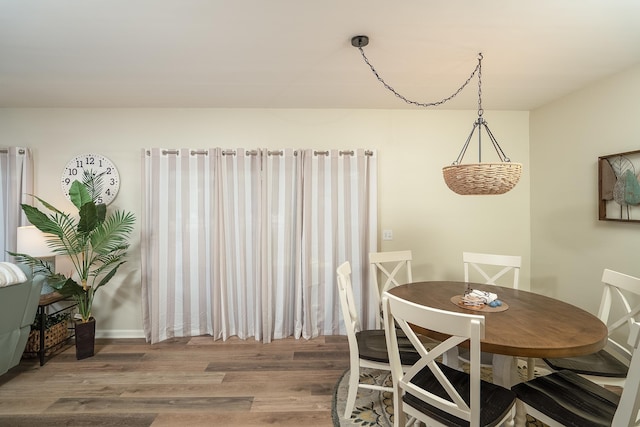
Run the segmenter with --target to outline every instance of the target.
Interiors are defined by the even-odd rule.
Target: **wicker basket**
[[[522,164],[518,163],[505,162],[503,163],[481,163],[463,164],[447,166],[443,168],[444,179],[449,188],[456,193],[463,195],[481,195],[502,194],[507,192],[513,188],[520,179],[522,168]]]
[[[69,335],[67,321],[62,321],[45,330],[44,346],[46,350],[44,355],[48,356],[57,350],[62,346]],[[31,331],[24,351],[24,357],[36,357],[37,353],[40,349],[40,331],[36,329]]]

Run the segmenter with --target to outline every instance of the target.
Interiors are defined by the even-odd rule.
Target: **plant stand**
[[[45,365],[46,357],[58,352],[69,339],[73,338],[73,334],[67,334],[62,342],[47,342],[45,338],[46,336],[46,320],[48,316],[52,316],[64,312],[68,312],[78,305],[72,301],[69,305],[70,299],[55,292],[40,296],[37,312],[36,316],[39,320],[38,343],[34,343],[32,350],[29,342],[25,348],[25,357],[31,357],[35,354],[38,356],[41,366]],[[55,303],[65,303],[65,307],[52,311],[48,309]]]

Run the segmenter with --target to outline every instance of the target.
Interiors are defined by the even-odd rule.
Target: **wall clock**
[[[69,190],[72,184],[76,180],[82,182],[86,170],[95,175],[102,174],[102,191],[96,200],[98,204],[102,203],[107,204],[111,203],[118,193],[120,182],[119,174],[113,162],[101,154],[90,153],[75,156],[69,161],[62,172],[61,181],[62,189],[67,199],[70,199]]]

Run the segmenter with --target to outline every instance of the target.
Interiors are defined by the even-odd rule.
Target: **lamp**
[[[39,230],[34,226],[22,226],[17,228],[17,252],[20,253],[27,254],[35,258],[45,258],[54,257],[55,254],[48,245],[47,242],[48,235]]]
[[[364,53],[363,47],[368,45],[369,37],[362,35],[352,37],[351,42],[352,46],[358,48],[365,62],[382,85],[397,97],[410,104],[422,107],[432,107],[440,105],[452,99],[466,87],[476,74],[478,75],[478,118],[474,123],[471,132],[463,146],[461,151],[456,160],[449,166],[443,167],[443,174],[445,182],[452,191],[462,195],[479,195],[502,194],[512,189],[518,183],[522,169],[522,164],[512,162],[505,154],[492,133],[483,117],[482,98],[482,53],[478,54],[478,64],[466,81],[450,96],[439,101],[424,103],[410,100],[399,93],[383,80],[368,59]],[[500,162],[482,163],[481,153],[482,129],[484,129],[498,155]],[[478,163],[461,164],[462,159],[477,128],[478,132]]]
[[[17,228],[17,253],[26,254],[32,257],[51,262],[55,265],[55,252],[53,252],[47,243],[48,235],[39,230],[34,226],[22,226]],[[41,293],[45,294],[55,291],[45,281]]]

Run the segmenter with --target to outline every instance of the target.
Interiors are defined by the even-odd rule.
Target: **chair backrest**
[[[607,269],[603,271],[602,281],[604,288],[598,313],[598,317],[606,324],[609,332],[609,338],[607,346],[611,353],[625,363],[628,364],[632,355],[632,351],[623,344],[625,340],[620,338],[629,336],[631,326],[640,310],[640,304],[632,307],[627,297],[629,293],[636,295],[640,295],[640,278],[635,277]],[[625,330],[624,326],[628,326],[629,330]]]
[[[464,278],[466,282],[484,282],[485,284],[500,285],[508,285],[518,290],[519,280],[519,275],[521,264],[521,256],[502,255],[467,252],[463,252]],[[513,272],[513,283],[508,283],[505,278],[498,284],[498,280],[510,272]],[[482,281],[475,280],[470,273],[470,267],[482,277]]]
[[[630,334],[627,342],[633,349],[633,353],[626,380],[619,403],[613,418],[612,427],[626,427],[638,425],[638,413],[640,409],[640,353],[639,349],[640,345],[640,323],[632,319],[630,327]]]
[[[337,268],[337,281],[342,314],[344,319],[345,327],[350,347],[355,345],[355,354],[357,354],[357,349],[356,332],[360,332],[361,328],[351,281],[351,268],[350,264],[347,260]]]
[[[471,425],[479,425],[480,419],[480,341],[484,336],[484,316],[451,312],[419,305],[387,293],[383,294],[384,323],[395,393],[394,410],[397,415],[401,410],[402,394],[408,393],[428,404],[459,418],[469,421]],[[470,398],[469,406],[443,373],[435,359],[468,339],[470,346]],[[421,359],[404,373],[400,361],[395,322],[400,327],[421,355]],[[444,399],[437,394],[411,383],[411,379],[425,367],[429,368],[451,400]],[[410,325],[414,325],[451,336],[437,345],[431,350],[427,350]]]
[[[376,319],[377,325],[381,327],[381,318],[380,313],[381,309],[381,297],[382,293],[396,286],[403,284],[412,282],[412,269],[411,265],[412,259],[412,253],[409,249],[402,251],[393,251],[369,253],[369,259],[373,281],[372,290],[374,294],[374,300],[379,308],[376,312]],[[383,282],[381,287],[379,283],[379,277]]]

